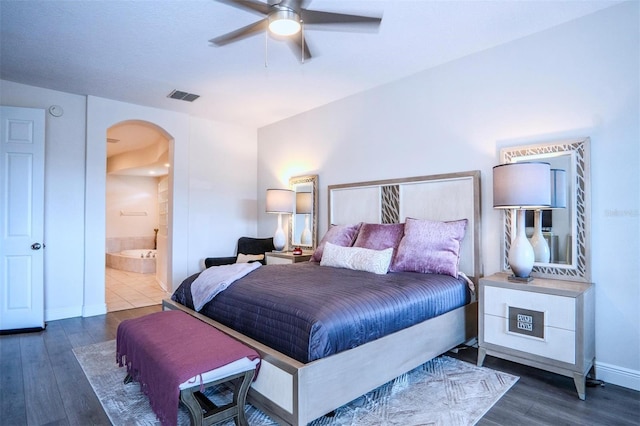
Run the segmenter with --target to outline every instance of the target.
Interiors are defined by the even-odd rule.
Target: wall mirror
[[[590,183],[589,138],[506,148],[501,149],[501,163],[508,163],[524,161],[542,161],[550,163],[551,168],[566,170],[566,208],[547,210],[542,212],[543,235],[549,245],[551,255],[548,263],[535,262],[532,272],[533,276],[554,278],[578,281],[590,281]],[[502,255],[502,270],[509,270],[508,255],[512,235],[515,235],[515,210],[505,212],[505,219]],[[533,230],[533,222],[526,222],[528,236]],[[527,212],[529,217],[533,217],[532,212]]]
[[[289,183],[290,189],[296,192],[296,211],[291,215],[289,227],[289,239],[291,247],[298,247],[311,250],[315,248],[317,244],[318,200],[318,175],[305,175],[290,178]]]

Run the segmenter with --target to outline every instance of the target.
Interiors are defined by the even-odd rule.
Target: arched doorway
[[[171,138],[162,128],[150,122],[138,120],[127,120],[108,127],[106,137],[106,171],[105,228],[106,232],[105,251],[105,299],[108,312],[158,304],[169,295],[170,287],[167,279],[169,253],[168,238],[169,233],[168,204],[170,196],[171,164],[170,152]]]

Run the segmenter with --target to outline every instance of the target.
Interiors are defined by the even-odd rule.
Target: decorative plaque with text
[[[509,318],[509,324],[508,331],[514,333],[544,339],[544,312],[509,306],[508,308]]]

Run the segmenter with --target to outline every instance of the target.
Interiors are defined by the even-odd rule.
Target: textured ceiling
[[[314,57],[302,65],[285,43],[260,34],[223,47],[215,47],[207,43],[209,39],[261,19],[257,15],[211,0],[105,1],[1,1],[0,6],[0,79],[84,95],[91,95],[188,113],[220,121],[260,127],[371,88],[478,51],[529,35],[618,3],[614,1],[447,1],[405,1],[401,0],[309,1],[309,9],[383,15],[382,24],[377,32],[339,31],[307,27],[305,34]],[[173,88],[201,95],[193,104],[166,98]]]

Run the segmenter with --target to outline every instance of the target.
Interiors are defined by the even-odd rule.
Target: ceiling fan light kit
[[[285,36],[290,36],[298,33],[301,28],[300,18],[298,14],[291,10],[287,9],[281,9],[268,15],[269,25],[269,30],[276,35]]]

